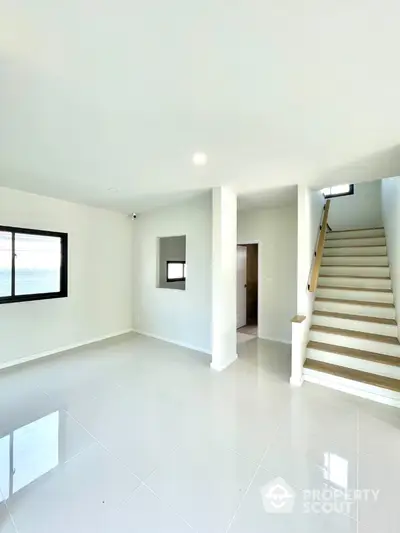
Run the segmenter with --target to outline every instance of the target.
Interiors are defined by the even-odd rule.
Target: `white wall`
[[[315,294],[308,291],[308,286],[319,230],[325,199],[320,191],[313,191],[305,186],[299,186],[298,191],[297,216],[298,216],[297,239],[297,314],[307,317],[301,324],[293,324],[292,347],[292,368],[291,383],[298,385],[302,382],[302,376],[303,366],[306,354],[306,349],[311,321]]]
[[[395,178],[382,179],[382,207],[383,219],[387,242],[387,246],[390,265],[390,270],[395,301],[397,320],[400,334],[400,178]]]
[[[331,198],[331,204],[329,214],[328,222],[332,229],[336,230],[354,228],[363,228],[382,227],[381,194],[381,181],[377,181],[355,184],[355,188],[354,195],[335,198]]]
[[[212,214],[211,193],[207,193],[190,201],[139,215],[134,227],[136,278],[134,293],[134,329],[143,333],[195,348],[207,352],[211,352],[211,248]],[[157,241],[159,237],[175,236],[186,235],[186,248],[187,278],[185,291],[157,288]]]
[[[291,319],[296,313],[296,280],[297,258],[297,205],[279,208],[261,209],[250,211],[238,212],[238,244],[244,243],[259,242],[259,337],[291,343]]]
[[[67,232],[69,236],[69,298],[0,305],[0,367],[33,356],[123,332],[132,327],[132,271],[133,265],[132,222],[125,216],[104,210],[84,206],[0,187],[0,225],[5,225],[54,231]]]
[[[298,186],[298,223],[297,246],[298,259],[297,260],[297,313],[309,317],[313,308],[314,294],[308,291],[308,285],[312,263],[319,233],[319,228],[322,218],[322,212],[325,201],[324,197],[320,191],[314,191],[305,186]]]

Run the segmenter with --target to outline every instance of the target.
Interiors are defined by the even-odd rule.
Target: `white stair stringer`
[[[354,380],[341,377],[305,368],[303,375],[305,381],[328,387],[339,391],[355,395],[367,399],[388,405],[400,408],[400,392],[389,390],[385,388],[379,387]]]

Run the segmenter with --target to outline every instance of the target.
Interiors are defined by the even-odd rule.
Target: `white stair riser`
[[[395,319],[395,308],[393,307],[389,308],[364,305],[334,302],[322,301],[314,301],[314,309],[318,311],[325,311],[339,313],[349,314],[381,318]]]
[[[347,247],[343,247],[335,248],[325,247],[323,255],[326,256],[359,256],[382,255],[387,255],[387,250],[386,246],[375,246],[371,247],[353,247],[355,248]]]
[[[305,368],[303,372],[303,376],[305,381],[318,384],[327,387],[381,403],[398,407],[400,407],[400,393],[371,385],[339,377]]]
[[[341,276],[373,277],[385,277],[389,278],[390,274],[389,266],[369,266],[365,267],[353,266],[340,266],[335,265],[331,266],[320,266],[320,276],[324,275]]]
[[[347,289],[326,288],[322,288],[318,287],[316,292],[316,296],[325,298],[329,298],[349,300],[367,301],[374,302],[390,303],[393,304],[393,293],[386,292],[352,291],[351,288]]]
[[[310,330],[309,339],[314,341],[319,342],[367,351],[373,352],[386,355],[390,355],[400,357],[400,346],[383,342],[379,342],[372,340],[365,339],[357,337],[353,337],[342,335]]]
[[[369,246],[386,246],[386,241],[385,237],[372,237],[370,238],[332,239],[327,239],[325,242],[325,247],[348,247]]]
[[[388,377],[396,379],[400,379],[400,366],[393,366],[348,356],[323,351],[314,349],[307,349],[307,358],[340,366]]]
[[[342,266],[389,266],[388,256],[343,256],[339,257],[333,256],[324,256],[322,259],[322,266],[327,266],[331,265]]]
[[[345,319],[334,317],[329,317],[317,315],[313,315],[311,324],[355,331],[389,336],[397,338],[397,325],[392,325]]]
[[[370,289],[391,289],[391,279],[369,278],[358,278],[335,276],[330,277],[328,276],[320,276],[318,281],[319,285],[323,286],[338,287],[361,288]]]
[[[343,231],[335,231],[327,233],[327,239],[348,238],[352,238],[375,237],[385,237],[385,231],[382,227],[382,229],[367,229],[363,230]]]

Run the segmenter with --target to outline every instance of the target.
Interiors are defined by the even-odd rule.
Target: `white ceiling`
[[[400,137],[400,71],[398,67],[400,4],[397,0],[183,0],[112,0],[0,0],[0,185],[128,212],[146,209],[188,197],[212,186],[228,184],[243,196],[298,183],[325,184],[352,180],[353,172],[358,180],[380,178],[390,162],[391,175],[400,174],[400,156],[397,147]],[[194,151],[206,151],[210,162],[203,168],[193,167],[191,160]]]

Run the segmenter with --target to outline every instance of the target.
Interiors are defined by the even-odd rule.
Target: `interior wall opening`
[[[259,255],[258,243],[238,244],[237,249],[237,331],[239,336],[239,340],[250,340],[258,335],[258,313],[259,287],[258,276],[259,272],[258,261],[258,253]]]

